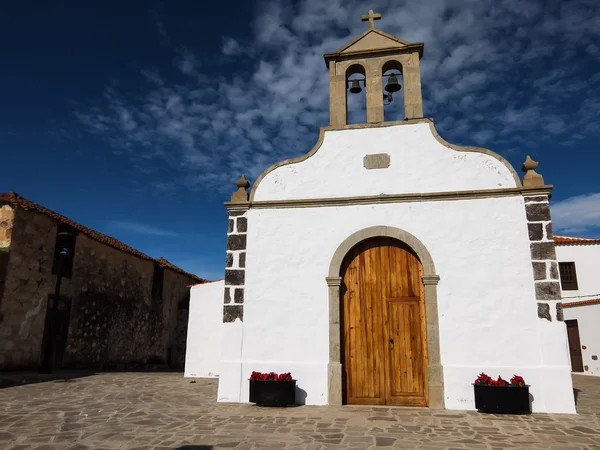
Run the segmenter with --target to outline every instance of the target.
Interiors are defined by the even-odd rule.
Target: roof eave
[[[0,193],[0,204],[9,204],[14,208],[20,208],[26,211],[32,211],[46,216],[53,220],[70,226],[76,231],[99,243],[141,259],[154,262],[164,267],[186,276],[201,283],[208,281],[194,274],[187,272],[163,258],[154,258],[136,249],[113,237],[97,231],[39,204],[19,195],[18,193],[12,191],[7,193]]]

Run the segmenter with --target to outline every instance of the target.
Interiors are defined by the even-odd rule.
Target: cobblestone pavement
[[[499,416],[457,411],[432,411],[421,408],[367,407],[296,407],[280,409],[215,403],[217,380],[198,380],[195,384],[178,373],[108,373],[63,380],[43,382],[0,389],[0,450],[31,449],[159,449],[204,450],[222,448],[249,449],[355,449],[382,448],[423,449],[600,449],[600,378],[574,376],[577,392],[579,415],[563,415]]]

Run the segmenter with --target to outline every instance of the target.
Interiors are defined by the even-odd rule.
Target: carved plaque
[[[366,169],[384,169],[389,167],[391,162],[390,154],[382,153],[380,154],[375,154],[365,155],[363,160],[363,164]]]

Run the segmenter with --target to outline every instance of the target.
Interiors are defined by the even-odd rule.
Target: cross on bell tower
[[[373,10],[369,10],[368,14],[361,17],[362,21],[369,21],[369,28],[373,28],[375,27],[374,22],[376,20],[381,20],[382,16],[378,13],[374,13]]]
[[[361,82],[366,89],[367,123],[379,123],[384,121],[384,98],[392,98],[383,93],[383,80],[386,72],[393,71],[402,78],[404,99],[404,115],[406,119],[423,118],[423,111],[420,72],[420,60],[423,55],[424,43],[410,43],[376,28],[374,22],[381,19],[382,15],[369,10],[368,14],[361,16],[361,21],[369,21],[369,28],[356,38],[336,51],[323,55],[330,74],[330,125],[334,128],[344,128],[347,124],[347,96],[350,75],[359,74],[363,76]],[[395,90],[399,89],[397,83]]]

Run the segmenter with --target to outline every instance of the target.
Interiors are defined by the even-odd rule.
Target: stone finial
[[[247,190],[250,186],[250,184],[246,178],[244,174],[234,183],[238,186],[237,192],[236,190],[232,195],[231,200],[232,203],[243,203],[248,202],[249,196]]]
[[[524,187],[539,187],[545,185],[543,177],[535,171],[539,164],[539,163],[531,159],[532,158],[528,155],[522,167],[522,171],[525,172],[522,183]]]

